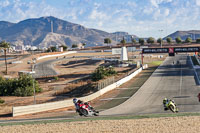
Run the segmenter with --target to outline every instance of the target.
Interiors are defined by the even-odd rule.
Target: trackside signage
[[[170,53],[168,54],[172,53],[185,52],[199,52],[200,48],[200,47],[176,47],[172,48],[143,48],[142,52],[145,54],[146,53]]]
[[[174,52],[199,52],[199,47],[176,47],[175,49],[174,47]]]
[[[142,52],[145,53],[168,53],[169,51],[169,49],[167,48],[143,48]]]

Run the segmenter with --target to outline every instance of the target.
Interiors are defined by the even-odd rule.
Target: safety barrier
[[[13,117],[16,116],[24,115],[29,114],[41,112],[46,111],[62,108],[73,106],[72,98],[67,100],[62,101],[47,103],[24,106],[13,107],[12,109],[12,113]],[[144,69],[148,68],[148,65],[144,65],[143,67],[137,70],[131,74],[124,78],[102,89],[90,95],[84,97],[78,98],[80,99],[87,102],[88,101],[90,101],[106,93],[107,92],[112,90],[124,83],[128,81],[135,76]]]
[[[40,60],[46,58],[52,57],[63,56],[69,54],[77,53],[77,51],[70,51],[60,54],[48,55],[42,56],[37,58],[36,60]]]
[[[189,55],[189,59],[191,63],[194,70],[195,76],[197,80],[196,80],[198,85],[200,85],[200,81],[199,76],[196,70],[198,67],[199,69],[199,66],[197,67],[194,65],[192,60],[190,56]],[[195,56],[196,60],[199,62],[198,58]]]

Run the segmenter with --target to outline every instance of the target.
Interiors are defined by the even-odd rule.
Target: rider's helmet
[[[78,102],[79,101],[75,98],[74,97],[73,102],[74,104]]]
[[[163,104],[166,104],[168,99],[166,98],[163,99]]]

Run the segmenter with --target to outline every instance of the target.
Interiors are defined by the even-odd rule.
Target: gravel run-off
[[[174,117],[152,118],[136,119],[118,120],[91,120],[87,121],[69,122],[54,123],[38,124],[17,125],[9,126],[4,126],[0,127],[1,133],[199,133],[200,131],[200,116],[184,116],[180,117]]]

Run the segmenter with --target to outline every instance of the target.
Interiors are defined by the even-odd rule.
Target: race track
[[[181,55],[177,55],[174,57],[167,57],[165,61],[163,63],[151,76],[144,84],[133,96],[123,103],[122,104],[110,109],[100,112],[101,115],[113,115],[136,114],[159,113],[169,112],[163,110],[162,100],[166,97],[175,100],[178,106],[180,112],[199,112],[200,110],[200,104],[197,97],[198,93],[200,93],[200,88],[196,85],[196,81],[194,75],[194,71],[192,68],[191,61],[190,61],[188,56],[183,54]]]

